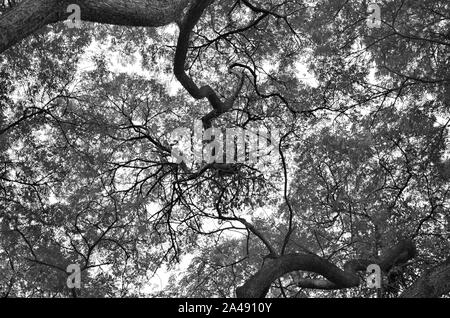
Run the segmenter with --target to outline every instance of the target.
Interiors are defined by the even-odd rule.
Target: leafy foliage
[[[272,127],[281,131],[280,156],[273,153],[255,163],[236,164],[229,170],[197,163],[184,167],[171,159],[172,133],[178,127],[193,128],[193,123],[211,110],[207,100],[194,100],[174,79],[172,67],[178,30],[173,25],[157,29],[137,28],[83,23],[82,29],[68,29],[61,23],[48,26],[0,56],[0,293],[5,296],[60,297],[74,296],[66,286],[66,266],[78,262],[83,268],[81,297],[121,297],[138,296],[233,297],[237,288],[271,258],[265,238],[276,251],[314,253],[340,266],[353,257],[377,258],[395,242],[405,238],[414,238],[419,255],[409,264],[398,266],[384,275],[387,296],[396,297],[427,269],[447,258],[450,248],[449,64],[449,3],[441,0],[382,1],[382,28],[373,30],[366,26],[366,1],[343,1],[253,1],[218,1],[210,6],[197,24],[190,42],[186,71],[198,82],[213,86],[221,97],[231,95],[236,81],[229,69],[244,73],[245,83],[231,110],[214,120],[214,126],[222,129]],[[349,296],[368,296],[372,293],[363,287],[347,290],[321,291],[298,288],[298,278],[319,278],[315,273],[292,272],[273,282],[270,297]],[[165,268],[171,276],[163,291],[149,290],[150,280]],[[193,260],[180,271],[178,266],[185,257]]]

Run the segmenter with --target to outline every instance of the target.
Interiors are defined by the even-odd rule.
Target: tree
[[[449,191],[450,163],[448,155],[449,95],[449,6],[446,1],[384,1],[381,29],[366,26],[367,4],[357,1],[214,1],[210,0],[134,1],[103,0],[91,1],[26,0],[1,3],[0,28],[1,77],[0,88],[0,223],[0,292],[5,296],[143,296],[151,277],[164,266],[173,271],[183,257],[192,256],[186,272],[173,274],[166,289],[159,294],[176,296],[301,297],[319,296],[340,297],[372,295],[361,283],[368,264],[379,264],[383,272],[383,290],[386,297],[441,297],[449,294]],[[278,145],[256,161],[235,162],[176,161],[172,156],[174,149],[207,151],[207,142],[183,147],[182,138],[189,142],[196,138],[188,133],[175,141],[173,131],[188,127],[201,118],[201,128],[224,132],[232,127],[256,132],[264,127],[281,133]],[[66,288],[66,266],[81,263],[83,288],[77,293]],[[84,26],[79,30],[64,27],[68,4],[79,5]],[[114,51],[126,65],[138,65],[144,74],[122,71],[108,63]],[[250,159],[250,145],[246,143],[244,157]],[[226,146],[235,146],[233,139],[223,139]],[[88,58],[88,47],[96,47]]]

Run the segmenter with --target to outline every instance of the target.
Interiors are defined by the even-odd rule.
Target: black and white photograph
[[[167,305],[168,313],[212,316],[219,313],[278,314],[284,305],[307,303],[308,299],[373,299],[373,304],[411,298],[450,298],[450,1],[441,0],[0,0],[0,298],[70,300],[73,306],[85,299],[138,299]]]

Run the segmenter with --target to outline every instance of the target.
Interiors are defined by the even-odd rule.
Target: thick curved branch
[[[71,4],[79,5],[81,10],[81,20],[85,21],[117,25],[136,26],[156,27],[170,24],[179,19],[183,10],[188,4],[190,0],[129,0],[125,1],[117,0],[24,0],[4,14],[0,15],[0,54],[4,51],[37,31],[46,25],[60,21],[66,20],[71,13],[67,13],[67,7]]]
[[[190,7],[184,19],[180,24],[180,31],[177,44],[174,63],[174,73],[177,79],[193,98],[200,100],[200,99],[207,98],[213,110],[202,118],[204,128],[206,129],[211,127],[211,121],[232,108],[234,102],[243,86],[244,76],[240,74],[240,79],[232,95],[224,101],[222,101],[215,91],[208,84],[199,88],[189,75],[186,74],[185,67],[191,33],[197,23],[205,10],[215,0],[196,0]]]
[[[360,282],[357,272],[366,270],[367,266],[371,264],[378,264],[385,273],[395,265],[403,263],[415,256],[416,251],[412,241],[408,240],[399,243],[385,254],[381,261],[362,259],[351,260],[345,264],[343,270],[325,259],[313,254],[286,254],[265,263],[257,273],[248,279],[244,285],[237,288],[236,293],[237,297],[242,298],[260,298],[265,296],[270,288],[271,284],[277,279],[290,272],[297,271],[307,271],[319,274],[326,278],[325,280],[302,280],[298,283],[301,287],[327,289],[340,289],[354,287],[358,286]]]
[[[229,111],[232,107],[242,88],[244,83],[244,78],[243,74],[239,74],[239,81],[234,89],[234,93],[224,102],[221,109],[214,109],[203,117],[202,120],[204,128],[207,129],[212,127],[212,121],[222,114]]]

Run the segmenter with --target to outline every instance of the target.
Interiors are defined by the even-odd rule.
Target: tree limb
[[[211,127],[211,121],[220,115],[230,110],[234,103],[234,102],[243,86],[244,76],[240,75],[239,83],[237,84],[234,92],[229,98],[224,101],[222,101],[211,86],[205,85],[199,88],[191,78],[185,73],[185,66],[191,33],[193,29],[208,6],[214,2],[214,0],[195,0],[189,9],[184,19],[180,24],[180,31],[176,49],[174,64],[174,73],[177,79],[193,98],[199,100],[205,98],[207,98],[213,110],[202,118],[204,128],[206,129]]]
[[[412,241],[407,240],[399,243],[385,254],[382,260],[355,259],[347,262],[342,270],[327,260],[316,255],[312,254],[286,254],[274,259],[269,262],[265,262],[261,269],[241,286],[236,289],[236,295],[240,298],[261,298],[265,296],[269,290],[272,283],[277,279],[290,272],[297,271],[307,271],[322,275],[327,279],[323,280],[300,280],[299,286],[309,288],[332,289],[341,289],[359,286],[360,281],[357,272],[366,270],[367,266],[371,264],[378,264],[385,273],[395,265],[403,263],[416,255],[415,247]]]
[[[125,1],[117,0],[24,0],[10,10],[0,16],[0,54],[6,50],[37,31],[46,25],[66,20],[70,15],[67,11],[67,7],[71,4],[79,5],[81,10],[81,20],[84,21],[118,25],[135,26],[156,27],[170,24],[178,20],[183,10],[188,4],[190,0],[129,0]]]

